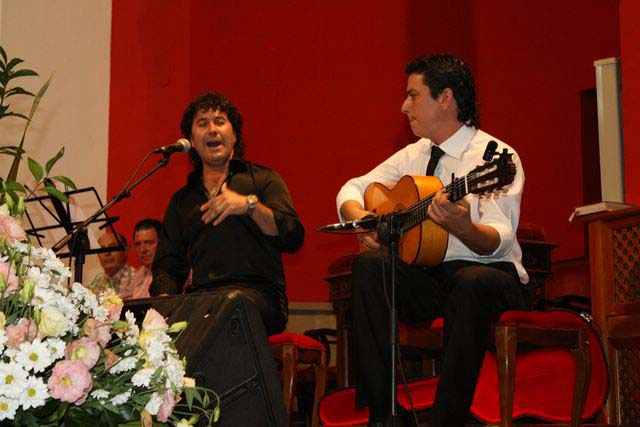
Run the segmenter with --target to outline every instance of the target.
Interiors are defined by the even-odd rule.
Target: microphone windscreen
[[[191,148],[191,144],[190,143],[187,139],[183,138],[182,138],[178,140],[177,139],[176,143],[182,145],[182,152],[189,152]]]

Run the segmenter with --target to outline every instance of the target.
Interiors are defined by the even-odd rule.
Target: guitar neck
[[[408,215],[408,219],[406,219],[402,227],[403,231],[413,228],[428,218],[427,211],[435,196],[435,193],[434,193],[420,200],[399,213]],[[459,201],[469,193],[467,184],[470,173],[460,178],[454,178],[452,182],[444,187],[445,190],[448,194],[448,199],[452,202]]]

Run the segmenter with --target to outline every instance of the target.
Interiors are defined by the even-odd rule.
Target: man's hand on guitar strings
[[[373,212],[365,210],[360,203],[351,200],[344,203],[341,207],[341,212],[344,218],[348,221],[359,220],[367,216],[373,216],[377,215]],[[361,245],[370,250],[376,250],[380,248],[378,240],[377,231],[372,231],[374,232],[363,234],[359,234],[357,238]]]
[[[447,193],[443,188],[436,193],[431,204],[428,209],[428,216],[437,224],[450,233],[456,235],[470,230],[473,226],[470,213],[470,205],[464,198],[454,203],[449,201]]]
[[[361,245],[370,250],[379,250],[380,246],[378,239],[377,231],[370,232],[372,233],[358,235],[358,239]]]

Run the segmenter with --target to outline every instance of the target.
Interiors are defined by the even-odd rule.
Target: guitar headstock
[[[516,172],[516,168],[515,164],[511,158],[513,154],[507,153],[505,149],[497,158],[473,169],[467,176],[467,192],[480,195],[493,192],[507,186],[513,182]]]

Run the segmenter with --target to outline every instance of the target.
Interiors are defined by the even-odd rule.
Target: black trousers
[[[430,419],[430,426],[462,426],[466,423],[484,356],[492,323],[504,311],[510,309],[529,309],[531,304],[528,290],[520,282],[514,266],[510,263],[484,264],[461,260],[446,262],[433,269],[413,267],[401,261],[396,264],[398,316],[401,322],[409,324],[444,316],[442,371]],[[358,406],[369,406],[371,421],[383,421],[390,412],[390,387],[389,308],[388,301],[390,277],[389,263],[377,252],[364,252],[355,259],[352,269],[352,310],[357,392],[356,397]]]

